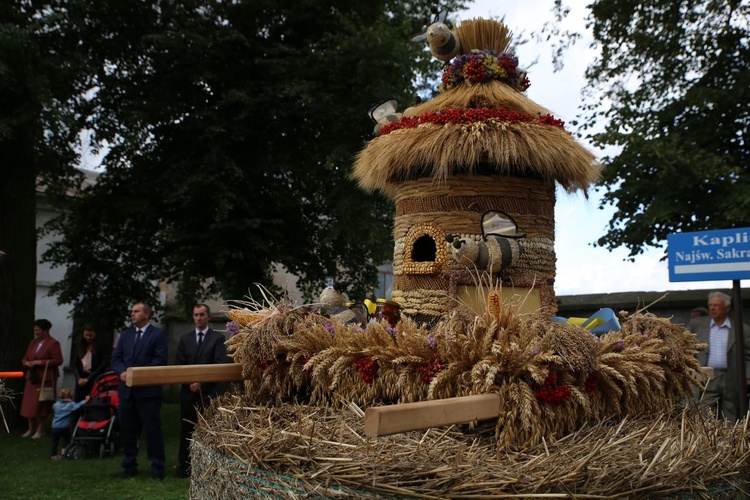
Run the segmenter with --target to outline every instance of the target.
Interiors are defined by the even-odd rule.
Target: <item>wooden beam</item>
[[[220,364],[179,365],[169,366],[135,367],[127,368],[126,385],[133,387],[138,386],[183,383],[187,384],[195,382],[229,382],[242,380],[242,365],[235,363]]]
[[[370,437],[384,436],[409,431],[495,418],[499,415],[500,397],[496,394],[484,394],[453,398],[367,408],[365,412],[365,434]]]
[[[500,401],[497,394],[480,395],[377,407],[368,407],[365,412],[365,434],[369,437],[385,436],[397,433],[443,426],[480,420],[498,418]],[[703,384],[713,376],[713,367],[702,367],[701,371],[690,373],[696,380]]]

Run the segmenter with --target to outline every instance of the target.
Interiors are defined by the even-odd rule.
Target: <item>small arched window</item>
[[[404,266],[403,271],[405,275],[424,274],[438,274],[442,272],[446,260],[445,235],[444,231],[430,223],[421,223],[411,227],[405,236],[404,259]]]

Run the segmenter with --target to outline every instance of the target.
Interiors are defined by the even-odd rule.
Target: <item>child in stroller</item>
[[[81,414],[74,429],[71,439],[71,443],[66,452],[67,457],[75,459],[83,458],[88,450],[93,450],[98,446],[99,457],[103,459],[106,454],[114,455],[119,440],[117,420],[117,410],[119,403],[118,389],[119,383],[119,378],[114,372],[110,371],[97,377],[90,394],[90,400],[81,409]]]

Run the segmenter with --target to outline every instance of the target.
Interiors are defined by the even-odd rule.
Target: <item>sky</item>
[[[628,251],[623,248],[612,251],[591,245],[604,234],[615,208],[599,209],[600,194],[591,191],[587,200],[582,193],[569,194],[558,188],[555,214],[556,224],[555,244],[557,259],[556,295],[564,295],[620,292],[629,291],[654,291],[704,289],[729,289],[732,285],[731,281],[669,282],[667,260],[661,260],[667,248],[651,249],[636,257],[634,262],[627,261]],[[567,130],[574,131],[568,123],[577,117],[583,100],[582,91],[586,84],[584,73],[587,66],[596,56],[596,51],[590,47],[592,37],[585,27],[586,3],[573,0],[566,2],[572,7],[564,27],[576,30],[585,36],[566,53],[564,68],[556,74],[553,70],[550,45],[531,42],[520,46],[517,51],[520,66],[524,67],[538,59],[527,71],[532,86],[525,92],[528,97],[565,121]],[[459,21],[474,18],[504,18],[507,26],[515,34],[539,31],[544,22],[552,19],[553,0],[475,0],[468,10],[452,13],[450,17]],[[586,145],[599,158],[603,152]]]

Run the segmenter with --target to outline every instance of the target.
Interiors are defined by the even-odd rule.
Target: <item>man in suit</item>
[[[707,351],[700,352],[696,355],[701,366],[709,366],[714,368],[714,376],[709,382],[701,402],[705,406],[710,406],[718,410],[720,418],[728,419],[732,424],[741,416],[737,415],[737,404],[739,400],[739,388],[737,384],[737,368],[734,327],[728,315],[731,309],[731,297],[721,292],[711,292],[709,296],[708,304],[709,316],[695,317],[689,323],[690,330],[696,333],[697,342],[709,344]],[[743,325],[746,376],[750,376],[750,327]]]
[[[177,365],[208,364],[227,363],[227,353],[224,335],[215,331],[208,326],[211,317],[209,307],[205,304],[198,304],[194,306],[192,315],[195,328],[181,336],[175,361]],[[211,397],[218,395],[218,383],[203,383],[195,382],[190,384],[182,384],[180,396],[181,404],[181,431],[178,458],[179,462],[177,474],[180,477],[190,477],[190,466],[189,441],[192,435],[197,417],[197,410],[205,407]]]
[[[122,471],[113,477],[126,478],[134,476],[138,473],[136,458],[139,450],[138,441],[143,428],[147,441],[147,455],[151,463],[152,478],[159,480],[164,479],[165,459],[165,450],[160,418],[162,391],[162,385],[129,387],[125,384],[127,368],[141,366],[157,366],[166,365],[168,357],[167,334],[150,323],[151,315],[151,308],[144,303],[137,303],[132,306],[131,315],[132,327],[121,332],[115,351],[111,359],[112,370],[120,377],[119,392],[119,414],[121,442],[125,455],[121,462]]]

